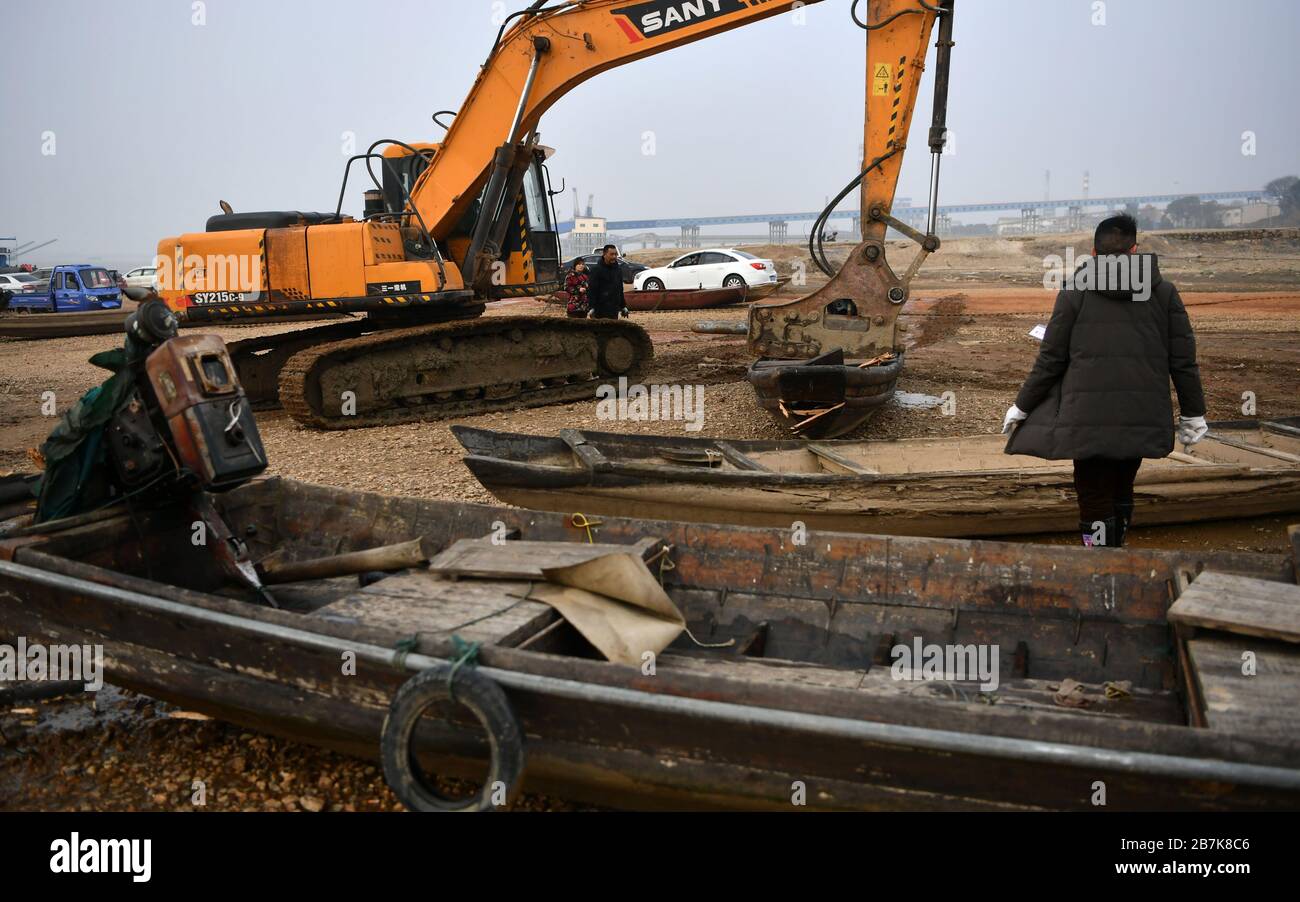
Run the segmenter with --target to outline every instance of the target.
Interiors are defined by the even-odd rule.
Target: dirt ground
[[[164,705],[115,690],[88,698],[0,711],[0,809],[188,809],[194,807],[193,780],[203,780],[209,810],[384,810],[397,806],[374,765],[172,711]],[[1087,235],[1011,239],[955,239],[927,261],[904,315],[911,341],[899,390],[937,396],[952,390],[958,400],[955,414],[890,405],[862,431],[873,438],[995,433],[1037,351],[1028,330],[1048,319],[1055,293],[1042,287],[1045,255],[1088,252]],[[1143,249],[1159,253],[1162,275],[1178,284],[1196,330],[1210,419],[1242,418],[1243,392],[1253,392],[1261,418],[1300,415],[1300,232],[1144,235]],[[460,463],[460,448],[448,429],[454,423],[549,435],[563,428],[672,434],[680,422],[609,422],[598,420],[594,401],[439,422],[339,432],[307,431],[278,410],[257,417],[274,473],[327,485],[481,503],[494,501]],[[642,382],[705,385],[704,437],[783,438],[783,430],[757,407],[743,373],[749,361],[743,339],[691,333],[691,325],[702,319],[741,321],[745,310],[642,314],[633,318],[650,331],[656,352]],[[87,363],[89,355],[118,343],[114,335],[27,342],[0,340],[0,470],[32,470],[28,456],[58,420],[41,409],[52,391],[58,414],[106,375]],[[1285,548],[1285,517],[1133,531],[1135,545],[1279,552]],[[803,294],[824,282],[798,246],[747,248],[777,261],[784,275],[807,274]],[[530,300],[499,303],[488,314],[562,315],[558,308]],[[295,326],[218,328],[227,341],[295,329]],[[901,273],[912,250],[891,241],[890,262]],[[679,250],[628,253],[655,265],[676,257]],[[562,800],[528,798],[521,806],[554,810],[572,807]],[[839,244],[830,251],[841,258],[850,248]],[[1071,541],[1058,535],[1034,541]]]

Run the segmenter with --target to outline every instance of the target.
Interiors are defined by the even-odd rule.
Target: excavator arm
[[[469,283],[485,285],[490,268],[501,256],[501,240],[511,215],[506,203],[516,196],[542,114],[573,87],[606,70],[803,6],[801,0],[580,0],[547,7],[541,0],[510,17],[437,151],[412,188],[411,201],[434,236],[446,236],[480,196],[483,202],[468,249],[458,261]],[[886,228],[897,224],[890,214],[934,19],[952,9],[918,0],[867,0],[865,21],[858,18],[858,1],[852,5],[852,17],[867,33],[864,151],[865,172],[847,191],[861,183],[862,234],[882,249]],[[937,153],[942,150],[942,107],[936,101],[936,127],[931,133],[931,149],[936,153],[931,193],[937,183]],[[942,95],[946,98],[946,46],[941,40]],[[813,248],[815,261],[830,272],[819,246]],[[916,264],[938,244],[930,239]]]
[[[536,128],[543,114],[574,87],[606,70],[822,0],[582,0],[546,7],[542,0],[509,18],[435,155],[413,188],[412,199],[432,233],[444,235],[459,221],[488,182],[498,163],[494,149],[519,146]]]

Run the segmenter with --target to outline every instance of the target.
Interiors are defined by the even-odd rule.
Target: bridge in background
[[[1194,196],[1203,201],[1258,201],[1268,197],[1263,190],[1167,194],[1117,197],[1092,197],[1052,200],[998,202],[939,206],[937,211],[940,218],[967,214],[997,212],[1019,212],[1027,225],[1032,227],[1044,214],[1053,215],[1064,208],[1071,218],[1081,220],[1084,211],[1097,209],[1123,209],[1130,206],[1164,206],[1183,197]],[[773,243],[784,243],[788,236],[788,223],[815,221],[820,215],[820,211],[649,219],[608,220],[608,232],[641,232],[677,228],[681,230],[681,247],[699,246],[701,227],[766,223],[769,228],[769,240]],[[912,205],[908,201],[892,210],[896,217],[914,226],[924,225],[929,209]],[[855,208],[836,210],[830,221],[849,223],[852,234],[859,233],[859,211]],[[559,223],[558,230],[562,235],[573,230],[573,221]]]

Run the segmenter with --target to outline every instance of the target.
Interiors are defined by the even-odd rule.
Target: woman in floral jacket
[[[569,318],[586,318],[590,308],[588,297],[588,284],[589,278],[585,262],[581,258],[575,262],[573,270],[566,277],[565,288],[568,298],[566,309]]]

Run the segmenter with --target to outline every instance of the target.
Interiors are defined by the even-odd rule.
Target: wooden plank
[[[1209,438],[1222,446],[1279,460],[1295,465],[1300,463],[1300,456],[1269,447],[1251,443],[1217,434],[1212,434]]]
[[[593,471],[608,468],[609,463],[605,455],[587,441],[584,435],[578,430],[565,428],[560,431],[559,436],[588,469]]]
[[[1170,608],[1168,616],[1170,622],[1246,635],[1300,643],[1300,586],[1253,579],[1207,571],[1201,574]]]
[[[1295,438],[1300,438],[1300,429],[1295,426],[1280,422],[1268,421],[1260,421],[1261,430],[1268,433]]]
[[[830,447],[816,442],[811,442],[806,446],[809,451],[823,461],[836,466],[850,473],[865,475],[879,475],[879,471],[854,461],[846,457]]]
[[[1242,738],[1265,739],[1290,745],[1300,745],[1300,707],[1294,703],[1300,695],[1300,650],[1288,644],[1229,636],[1201,634],[1186,643],[1202,698],[1204,719],[1209,729],[1223,731]],[[1245,672],[1248,659],[1254,672]]]
[[[613,553],[632,553],[649,560],[662,546],[660,539],[648,537],[629,545],[542,541],[510,541],[496,545],[489,539],[459,539],[430,562],[428,571],[447,578],[477,578],[523,580],[544,580],[543,569],[573,565]]]
[[[403,634],[456,634],[466,640],[499,645],[515,645],[549,625],[557,616],[551,606],[528,600],[529,582],[479,581],[452,582],[429,572],[417,571],[389,577],[322,607],[308,616],[394,629]]]
[[[1187,646],[1189,640],[1195,633],[1194,627],[1173,623],[1171,627],[1174,635],[1176,677],[1185,702],[1186,722],[1190,727],[1203,728],[1207,726],[1204,715],[1204,705]],[[1175,602],[1188,589],[1192,576],[1185,570],[1180,569],[1176,574],[1171,584],[1172,597]]]
[[[714,445],[732,465],[742,470],[760,472],[771,472],[768,468],[758,463],[727,442],[719,441]]]

